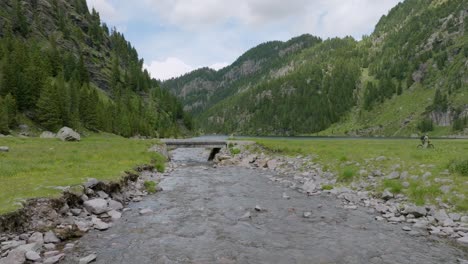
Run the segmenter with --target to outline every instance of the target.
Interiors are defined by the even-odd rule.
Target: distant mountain
[[[319,134],[326,135],[409,135],[430,131],[432,135],[468,134],[468,7],[465,0],[406,0],[395,7],[379,21],[373,33],[359,41],[350,38],[321,40],[305,34],[288,42],[268,42],[248,51],[233,64],[217,72],[209,69],[200,69],[184,76],[164,82],[161,87],[169,90],[181,99],[185,109],[194,113],[199,128],[206,132],[269,135]]]
[[[102,23],[99,14],[95,10],[89,11],[85,0],[27,0],[1,0],[0,5],[0,133],[8,133],[22,123],[27,123],[42,129],[55,131],[62,126],[68,126],[82,130],[106,131],[126,136],[141,135],[174,135],[180,133],[180,124],[184,123],[190,127],[190,119],[182,110],[181,105],[176,98],[166,91],[159,88],[159,83],[155,80],[151,79],[136,51],[122,34]]]

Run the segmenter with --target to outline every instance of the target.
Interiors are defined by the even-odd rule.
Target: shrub
[[[232,148],[231,150],[231,154],[235,155],[240,153],[241,152],[240,149],[236,148]]]
[[[391,189],[389,190],[393,193],[401,193],[401,192],[403,188],[402,183],[398,180],[391,180],[387,179],[383,181],[383,185],[385,189]]]
[[[165,164],[163,163],[159,163],[159,162],[155,164],[155,167],[157,171],[161,173],[165,172]]]
[[[156,187],[157,186],[156,182],[152,181],[145,181],[144,184],[145,188],[148,193],[153,194],[157,192]]]
[[[324,190],[332,190],[334,187],[331,185],[323,185],[322,188]]]
[[[452,173],[458,173],[462,175],[463,176],[468,176],[468,159],[464,160],[455,160],[450,162],[449,169]]]
[[[338,177],[338,181],[343,182],[347,182],[352,181],[356,173],[355,169],[348,167],[346,168],[345,168],[342,174]]]
[[[434,127],[433,126],[433,121],[431,119],[427,118],[425,119],[423,119],[417,126],[417,127],[420,131],[424,133],[426,132],[433,131]]]

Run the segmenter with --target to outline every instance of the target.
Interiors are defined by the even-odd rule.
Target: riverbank
[[[146,151],[152,146],[160,142],[156,140],[140,140],[123,138],[115,135],[102,133],[103,134],[95,134],[85,137],[79,142],[63,142],[58,139],[6,137],[0,137],[0,146],[5,146],[9,148],[9,152],[0,152],[0,214],[11,212],[21,207],[28,198],[43,197],[55,198],[60,196],[62,192],[71,186],[79,185],[89,178],[108,181],[117,181],[125,175],[124,171],[131,170],[138,165],[152,163],[159,168],[163,168],[164,158],[157,153]]]
[[[219,155],[217,161],[220,166],[238,166],[275,171],[269,179],[310,195],[319,195],[323,193],[330,193],[341,199],[343,208],[354,211],[360,207],[368,208],[375,212],[377,220],[401,225],[402,229],[415,234],[449,237],[462,246],[468,246],[468,212],[465,208],[467,196],[468,177],[448,169],[448,161],[453,158],[464,158],[463,152],[468,142],[458,142],[458,144],[435,150],[412,150],[413,146],[399,142],[356,141],[351,146],[349,141],[327,141],[269,140],[254,140],[259,144],[239,144],[242,142],[231,142],[229,151]]]

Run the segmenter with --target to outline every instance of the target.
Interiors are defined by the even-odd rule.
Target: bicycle
[[[424,145],[425,144],[420,144],[416,147],[419,149],[424,148],[433,149],[436,147],[431,143],[429,142],[425,148]]]

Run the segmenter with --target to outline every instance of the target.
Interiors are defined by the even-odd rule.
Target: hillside
[[[89,11],[85,0],[34,0],[30,1],[14,0],[0,1],[0,133],[7,134],[26,124],[34,128],[55,131],[62,126],[68,126],[79,130],[104,131],[126,136],[142,135],[153,136],[168,136],[180,133],[180,125],[184,119],[186,125],[190,127],[190,118],[185,115],[180,104],[175,97],[160,88],[158,82],[150,77],[136,51],[122,34],[102,23],[99,14],[95,10]]]
[[[350,38],[321,40],[307,35],[307,39],[315,39],[308,45],[303,45],[287,56],[279,56],[280,46],[291,42],[270,42],[259,46],[242,55],[234,64],[218,72],[202,69],[163,83],[162,87],[168,89],[181,99],[185,109],[195,114],[199,128],[205,132],[249,134],[254,135],[291,135],[304,134],[341,135],[366,135],[407,136],[429,131],[434,135],[468,134],[468,35],[468,10],[464,0],[406,0],[395,7],[379,21],[373,33],[359,41]],[[252,65],[248,74],[237,74],[236,82],[229,82],[228,72],[246,63]],[[252,54],[263,54],[258,58]]]

